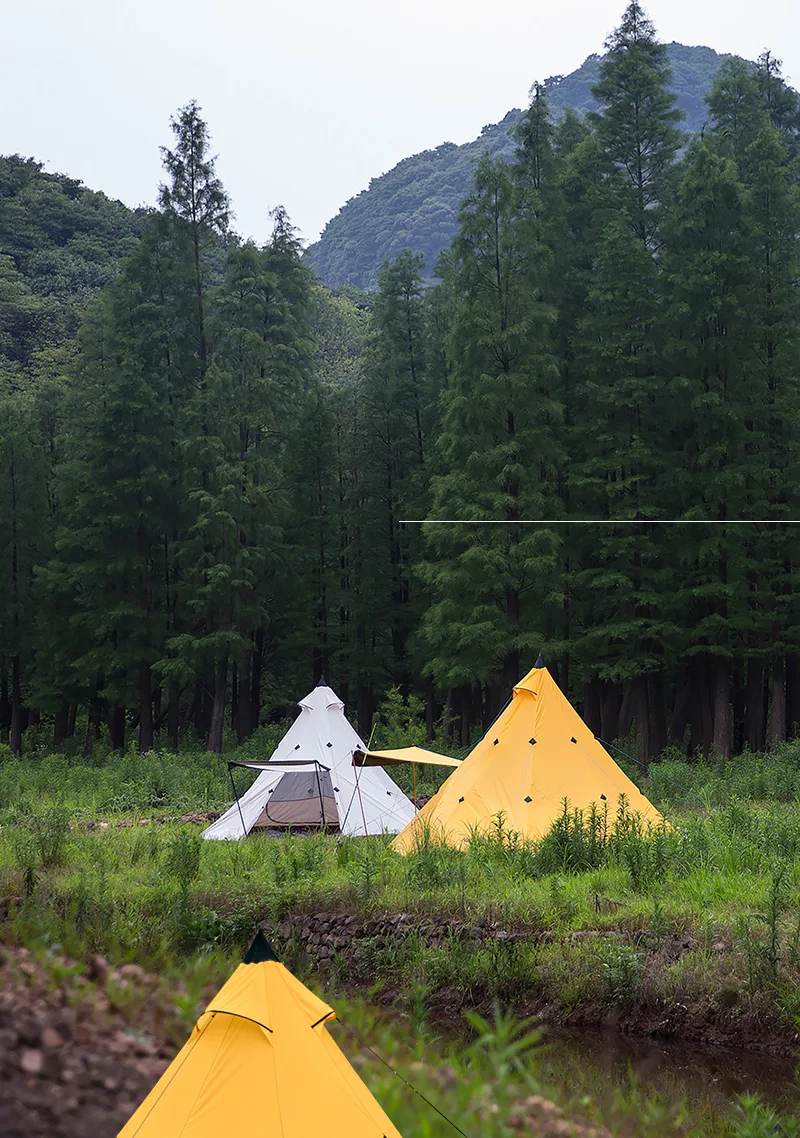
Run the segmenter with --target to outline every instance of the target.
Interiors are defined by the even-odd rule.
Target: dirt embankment
[[[110,980],[118,996],[135,988],[152,988],[143,971],[132,964],[112,971],[102,957],[94,958],[83,976],[70,962],[53,962],[54,971],[43,969],[26,950],[0,949],[0,1133],[5,1138],[113,1138],[168,1064],[174,1049],[158,1036],[157,1021],[143,999],[137,1029],[132,1028],[108,998],[105,987]]]
[[[580,944],[589,950],[599,949],[595,969],[603,969],[599,950],[610,942],[635,947],[641,964],[641,977],[628,994],[602,997],[566,1008],[558,991],[538,982],[535,975],[513,980],[499,994],[480,984],[448,983],[434,987],[427,999],[427,1015],[437,1027],[458,1031],[464,1028],[464,1011],[470,1009],[490,1017],[495,999],[520,1016],[535,1016],[553,1026],[581,1029],[612,1028],[628,1036],[684,1041],[707,1046],[731,1048],[791,1059],[800,1058],[800,1032],[777,1008],[766,990],[750,996],[730,981],[732,946],[721,939],[711,946],[710,955],[716,961],[719,986],[705,991],[676,991],[668,1000],[655,993],[653,981],[698,949],[698,941],[690,935],[671,933],[659,937],[644,928],[629,932],[588,930],[572,931],[559,938],[549,931],[505,927],[486,917],[474,924],[402,913],[366,919],[342,913],[312,913],[293,916],[266,930],[283,949],[306,957],[308,970],[323,976],[339,962],[336,978],[339,987],[355,994],[383,979],[385,985],[370,999],[391,1008],[402,1004],[404,991],[388,972],[376,975],[376,959],[394,960],[408,938],[445,949],[461,941],[473,948],[505,949],[513,961],[513,946],[539,944],[562,948],[566,952]]]

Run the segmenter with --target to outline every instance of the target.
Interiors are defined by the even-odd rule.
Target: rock
[[[141,981],[145,979],[145,970],[140,966],[134,963],[130,963],[121,966],[117,971],[117,974],[120,978]]]
[[[102,985],[106,982],[110,969],[108,962],[105,957],[100,954],[95,954],[90,957],[85,973],[88,979]]]
[[[44,1063],[44,1058],[41,1051],[27,1048],[22,1050],[20,1057],[20,1067],[26,1074],[33,1075],[39,1075],[43,1069]]]
[[[64,1041],[60,1033],[53,1026],[46,1026],[41,1033],[41,1045],[44,1050],[52,1050],[63,1046]]]

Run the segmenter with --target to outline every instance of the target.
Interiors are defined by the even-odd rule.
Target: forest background
[[[593,729],[608,741],[635,733],[648,760],[670,744],[693,754],[762,749],[798,732],[800,721],[800,604],[797,517],[800,309],[798,303],[800,102],[768,52],[755,64],[726,59],[708,97],[708,123],[691,139],[681,132],[666,50],[636,0],[608,41],[593,91],[597,110],[553,116],[542,84],[513,128],[513,154],[478,159],[453,240],[430,281],[421,255],[409,250],[383,264],[375,293],[325,288],[313,275],[284,209],[275,211],[273,235],[263,248],[237,238],[200,109],[192,102],[175,114],[157,210],[134,212],[18,156],[0,162],[0,729],[20,754],[27,730],[51,731],[56,749],[76,734],[88,748],[104,733],[114,748],[195,741],[220,752],[229,730],[241,741],[286,710],[324,673],[365,733],[386,693],[424,709],[429,738],[440,728],[459,746],[489,724],[539,651]],[[403,524],[425,518],[454,520],[454,525]]]

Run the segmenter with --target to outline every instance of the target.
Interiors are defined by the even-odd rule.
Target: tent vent
[[[459,802],[464,802],[465,799],[463,795],[462,797],[459,798]]]
[[[533,799],[529,796],[526,796],[524,801],[529,804],[532,800]]]
[[[574,744],[578,743],[577,742],[577,739],[573,736],[570,741]]]
[[[601,794],[600,796],[601,800],[606,801],[606,796],[605,794]]]

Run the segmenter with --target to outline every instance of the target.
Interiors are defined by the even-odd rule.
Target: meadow
[[[644,1091],[633,1078],[600,1101],[590,1066],[582,1081],[545,1071],[531,1015],[554,1027],[604,1027],[796,1054],[800,1000],[800,744],[787,744],[775,754],[693,764],[668,755],[645,775],[634,762],[622,764],[666,815],[670,825],[648,830],[629,811],[575,813],[568,806],[541,842],[525,843],[499,820],[460,852],[428,840],[402,859],[384,838],[342,839],[332,835],[256,836],[244,843],[203,843],[200,825],[180,821],[184,813],[224,809],[232,796],[226,762],[203,752],[107,755],[31,754],[20,760],[3,753],[0,770],[0,937],[6,945],[31,949],[42,959],[85,961],[98,952],[117,965],[131,961],[160,976],[179,1034],[192,1021],[205,996],[230,970],[258,924],[263,922],[288,966],[332,998],[343,998],[359,1036],[400,1067],[469,1134],[511,1134],[540,1109],[542,1083],[569,1110],[621,1134],[791,1134],[792,1121],[751,1100],[729,1112],[716,1103],[692,1108]],[[406,1086],[359,1046],[353,1051],[382,1100],[413,1134],[455,1133],[435,1114],[421,1126]],[[270,744],[264,738],[228,758],[250,756]],[[240,791],[253,775],[236,771]]]

